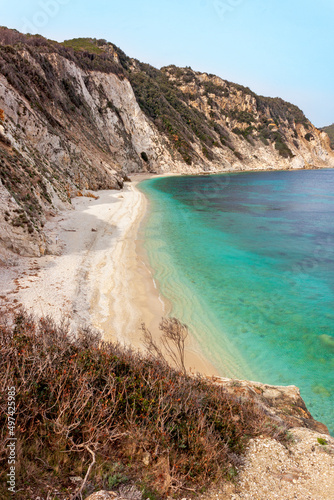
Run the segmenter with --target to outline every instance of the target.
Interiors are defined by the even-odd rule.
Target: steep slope
[[[72,195],[83,189],[121,188],[128,173],[141,171],[180,172],[218,171],[263,168],[292,168],[334,166],[334,156],[326,134],[317,130],[297,107],[278,99],[259,97],[248,89],[213,76],[171,66],[159,70],[128,57],[114,45],[103,40],[87,39],[70,40],[60,44],[38,36],[24,35],[14,30],[0,27],[0,109],[4,111],[0,115],[0,247],[25,255],[40,255],[47,250],[47,242],[42,229],[46,216],[71,200]]]
[[[170,169],[173,160],[166,147],[164,137],[160,137],[155,127],[139,108],[131,86],[120,65],[114,62],[112,54],[103,54],[95,58],[89,53],[80,51],[78,55],[72,50],[39,37],[24,36],[10,30],[2,29],[0,35],[0,107],[3,111],[0,124],[1,183],[0,188],[0,245],[23,255],[39,255],[47,250],[47,243],[42,228],[45,216],[63,204],[70,203],[71,195],[81,189],[100,189],[121,188],[127,172],[146,170],[147,166],[141,155],[144,151],[150,156],[149,168],[163,168],[165,162],[171,162],[166,169]]]
[[[195,72],[189,68],[166,67],[159,71],[147,65],[135,62],[129,77],[140,105],[145,113],[153,119],[159,129],[167,135],[186,163],[200,165],[206,170],[214,167],[218,169],[299,168],[314,166],[334,166],[333,155],[330,149],[327,135],[314,127],[299,108],[278,98],[268,98],[257,95],[249,89],[208,74]]]
[[[334,149],[334,122],[332,125],[323,127],[320,129],[323,131],[327,134],[330,139],[332,149]]]

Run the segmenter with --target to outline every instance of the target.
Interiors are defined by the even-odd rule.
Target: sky
[[[280,97],[299,106],[310,120],[319,127],[334,123],[334,50],[334,0],[116,0],[0,0],[0,24],[23,32],[37,33],[57,41],[78,37],[104,38],[118,46],[128,55],[159,68],[166,65],[189,66],[195,70],[215,74],[224,79],[250,87],[255,93],[273,97]]]

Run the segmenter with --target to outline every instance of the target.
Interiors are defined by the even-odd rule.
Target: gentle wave
[[[334,249],[334,170],[315,171],[247,173],[227,176],[183,177],[169,177],[145,181],[138,186],[150,199],[150,212],[142,229],[142,235],[153,277],[161,293],[172,305],[171,314],[188,324],[204,354],[225,376],[251,379],[279,385],[297,385],[314,417],[324,422],[334,431],[332,419],[334,403],[333,381]]]

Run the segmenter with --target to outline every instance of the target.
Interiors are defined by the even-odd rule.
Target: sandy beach
[[[146,198],[135,186],[146,177],[138,175],[120,191],[112,190],[91,193],[98,199],[87,196],[77,197],[72,200],[73,209],[62,210],[46,224],[45,231],[48,236],[49,254],[39,258],[28,258],[18,257],[16,267],[3,270],[0,284],[2,306],[18,308],[22,305],[37,316],[51,316],[57,321],[68,320],[73,330],[80,326],[89,325],[99,330],[106,341],[118,341],[142,350],[141,324],[145,323],[156,340],[160,338],[159,323],[162,317],[168,315],[168,304],[160,295],[140,242],[137,237],[140,224],[146,212],[147,204]],[[217,371],[202,355],[194,339],[187,338],[186,365],[189,370],[209,375],[217,375]]]

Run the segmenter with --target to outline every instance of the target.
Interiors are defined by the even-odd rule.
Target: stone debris
[[[94,493],[85,499],[88,500],[111,500],[117,498],[117,494],[115,492],[109,491],[111,492],[105,491],[101,491]]]
[[[142,500],[142,493],[134,486],[122,486],[118,492],[101,490],[101,491],[92,494],[85,500],[115,500],[113,499],[122,500]]]
[[[211,491],[199,498],[203,500],[270,500],[274,499],[285,500],[334,500],[334,439],[326,435],[304,428],[295,428],[290,430],[294,441],[287,447],[275,440],[258,438],[250,440],[245,456],[245,464],[240,469],[236,483],[223,486],[219,489]],[[326,439],[328,445],[319,444],[318,438]]]
[[[222,484],[219,488],[215,488],[198,497],[201,500],[334,500],[334,439],[328,435],[304,428],[295,428],[290,430],[293,439],[290,444],[286,446],[273,439],[267,438],[252,439],[246,451],[244,465],[240,468],[236,483],[229,482]],[[145,500],[135,487],[123,487],[118,493],[102,491],[89,496],[86,500]],[[318,442],[318,438],[326,439],[327,445],[322,445]],[[179,500],[187,500],[180,495]]]
[[[266,384],[244,380],[229,379],[216,376],[212,378],[213,382],[223,386],[229,393],[252,401],[262,407],[265,413],[273,416],[277,421],[277,425],[286,426],[290,428],[305,427],[321,433],[329,434],[327,427],[323,423],[316,421],[308,410],[300,394],[300,389],[295,386],[273,386]]]

